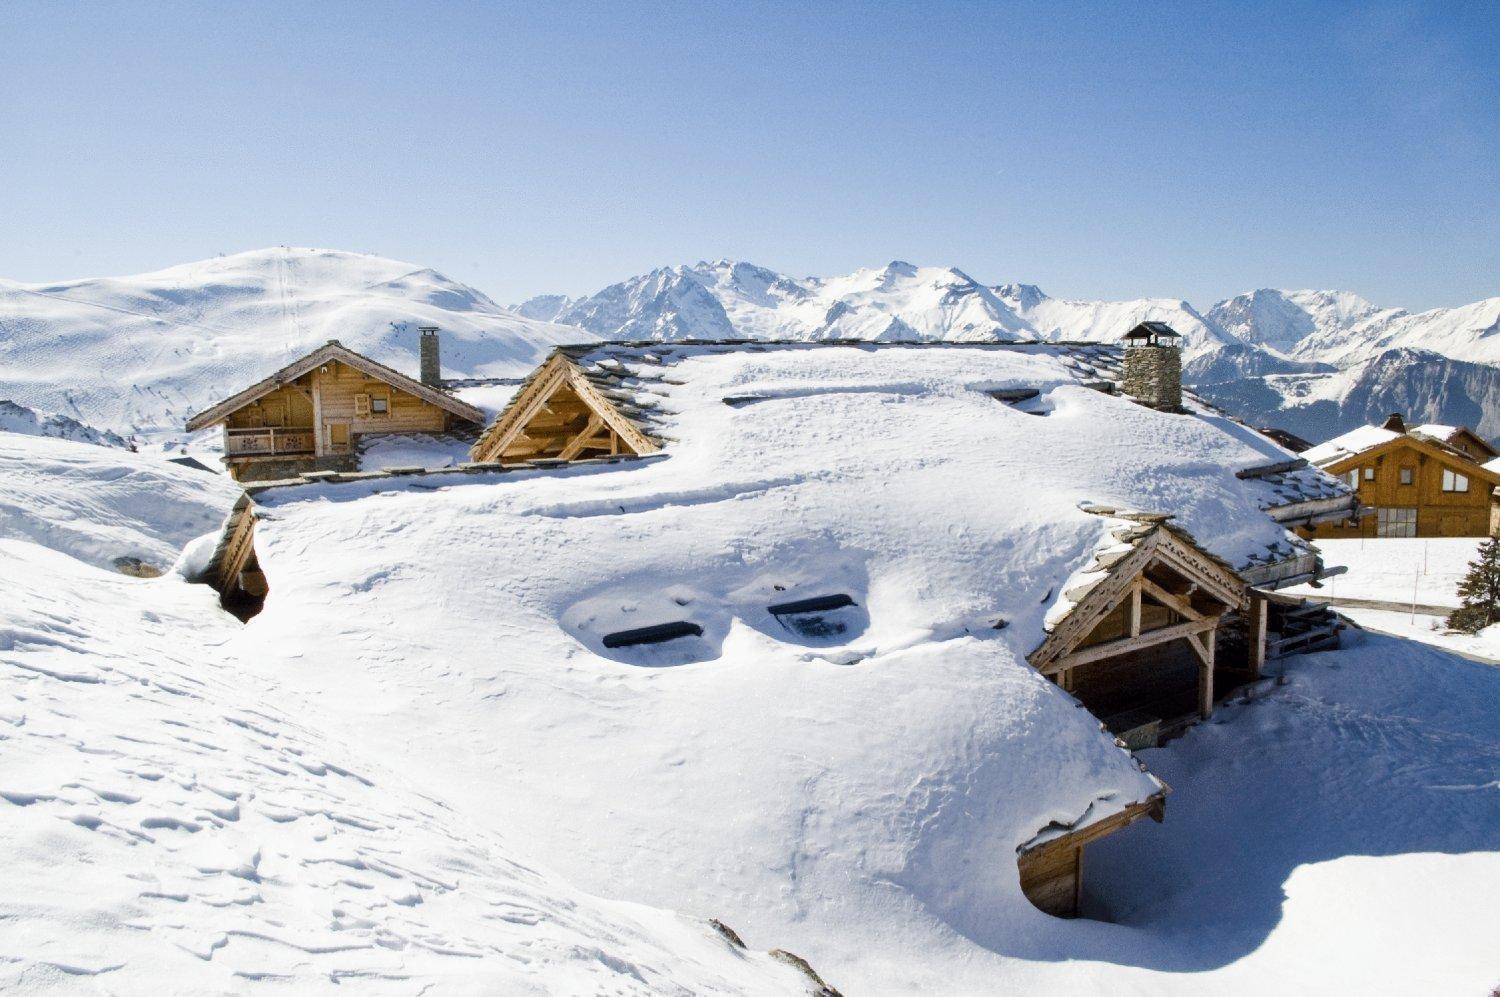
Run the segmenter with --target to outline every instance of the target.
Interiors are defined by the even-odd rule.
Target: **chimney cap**
[[[422,326],[418,326],[418,331],[424,334],[433,335],[439,331],[439,327],[435,325],[426,325]]]
[[[1391,431],[1404,434],[1407,430],[1404,420],[1400,412],[1389,414],[1381,428]]]
[[[1157,321],[1147,321],[1138,324],[1121,338],[1129,344],[1162,345],[1172,345],[1172,341],[1181,339],[1181,335],[1174,330],[1166,323]]]

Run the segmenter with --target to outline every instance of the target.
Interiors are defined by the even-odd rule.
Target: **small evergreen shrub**
[[[1462,601],[1461,607],[1449,616],[1448,625],[1453,630],[1472,634],[1500,621],[1500,538],[1491,538],[1480,544],[1477,555],[1458,587],[1458,593]]]

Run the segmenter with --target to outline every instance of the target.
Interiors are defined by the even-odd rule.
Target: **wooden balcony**
[[[315,449],[314,429],[310,427],[300,427],[237,429],[225,429],[225,457],[272,456],[313,453]]]

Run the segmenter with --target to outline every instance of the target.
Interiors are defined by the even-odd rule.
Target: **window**
[[[1399,483],[1404,486],[1412,485],[1414,481],[1414,468],[1407,466],[1402,466],[1399,471]]]
[[[1372,466],[1363,467],[1363,480],[1368,481],[1373,481],[1375,477],[1375,468]]]
[[[1357,490],[1359,486],[1359,470],[1356,468],[1347,472],[1347,476],[1349,487]]]
[[[372,415],[377,416],[386,415],[389,410],[389,399],[385,397],[372,396],[370,400],[370,410]]]
[[[1396,508],[1377,508],[1377,536],[1382,538],[1391,537],[1415,537],[1417,524],[1417,508],[1400,507]]]
[[[1464,475],[1445,468],[1442,473],[1442,492],[1466,493],[1469,488],[1469,479]]]

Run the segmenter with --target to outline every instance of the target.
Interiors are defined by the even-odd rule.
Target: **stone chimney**
[[[420,339],[420,381],[425,385],[436,388],[442,385],[439,344],[438,327],[432,326],[419,327]]]
[[[1180,335],[1163,322],[1143,322],[1122,337],[1126,344],[1122,391],[1141,404],[1166,412],[1182,412]]]
[[[1402,434],[1404,434],[1408,431],[1401,413],[1391,413],[1380,428]]]

